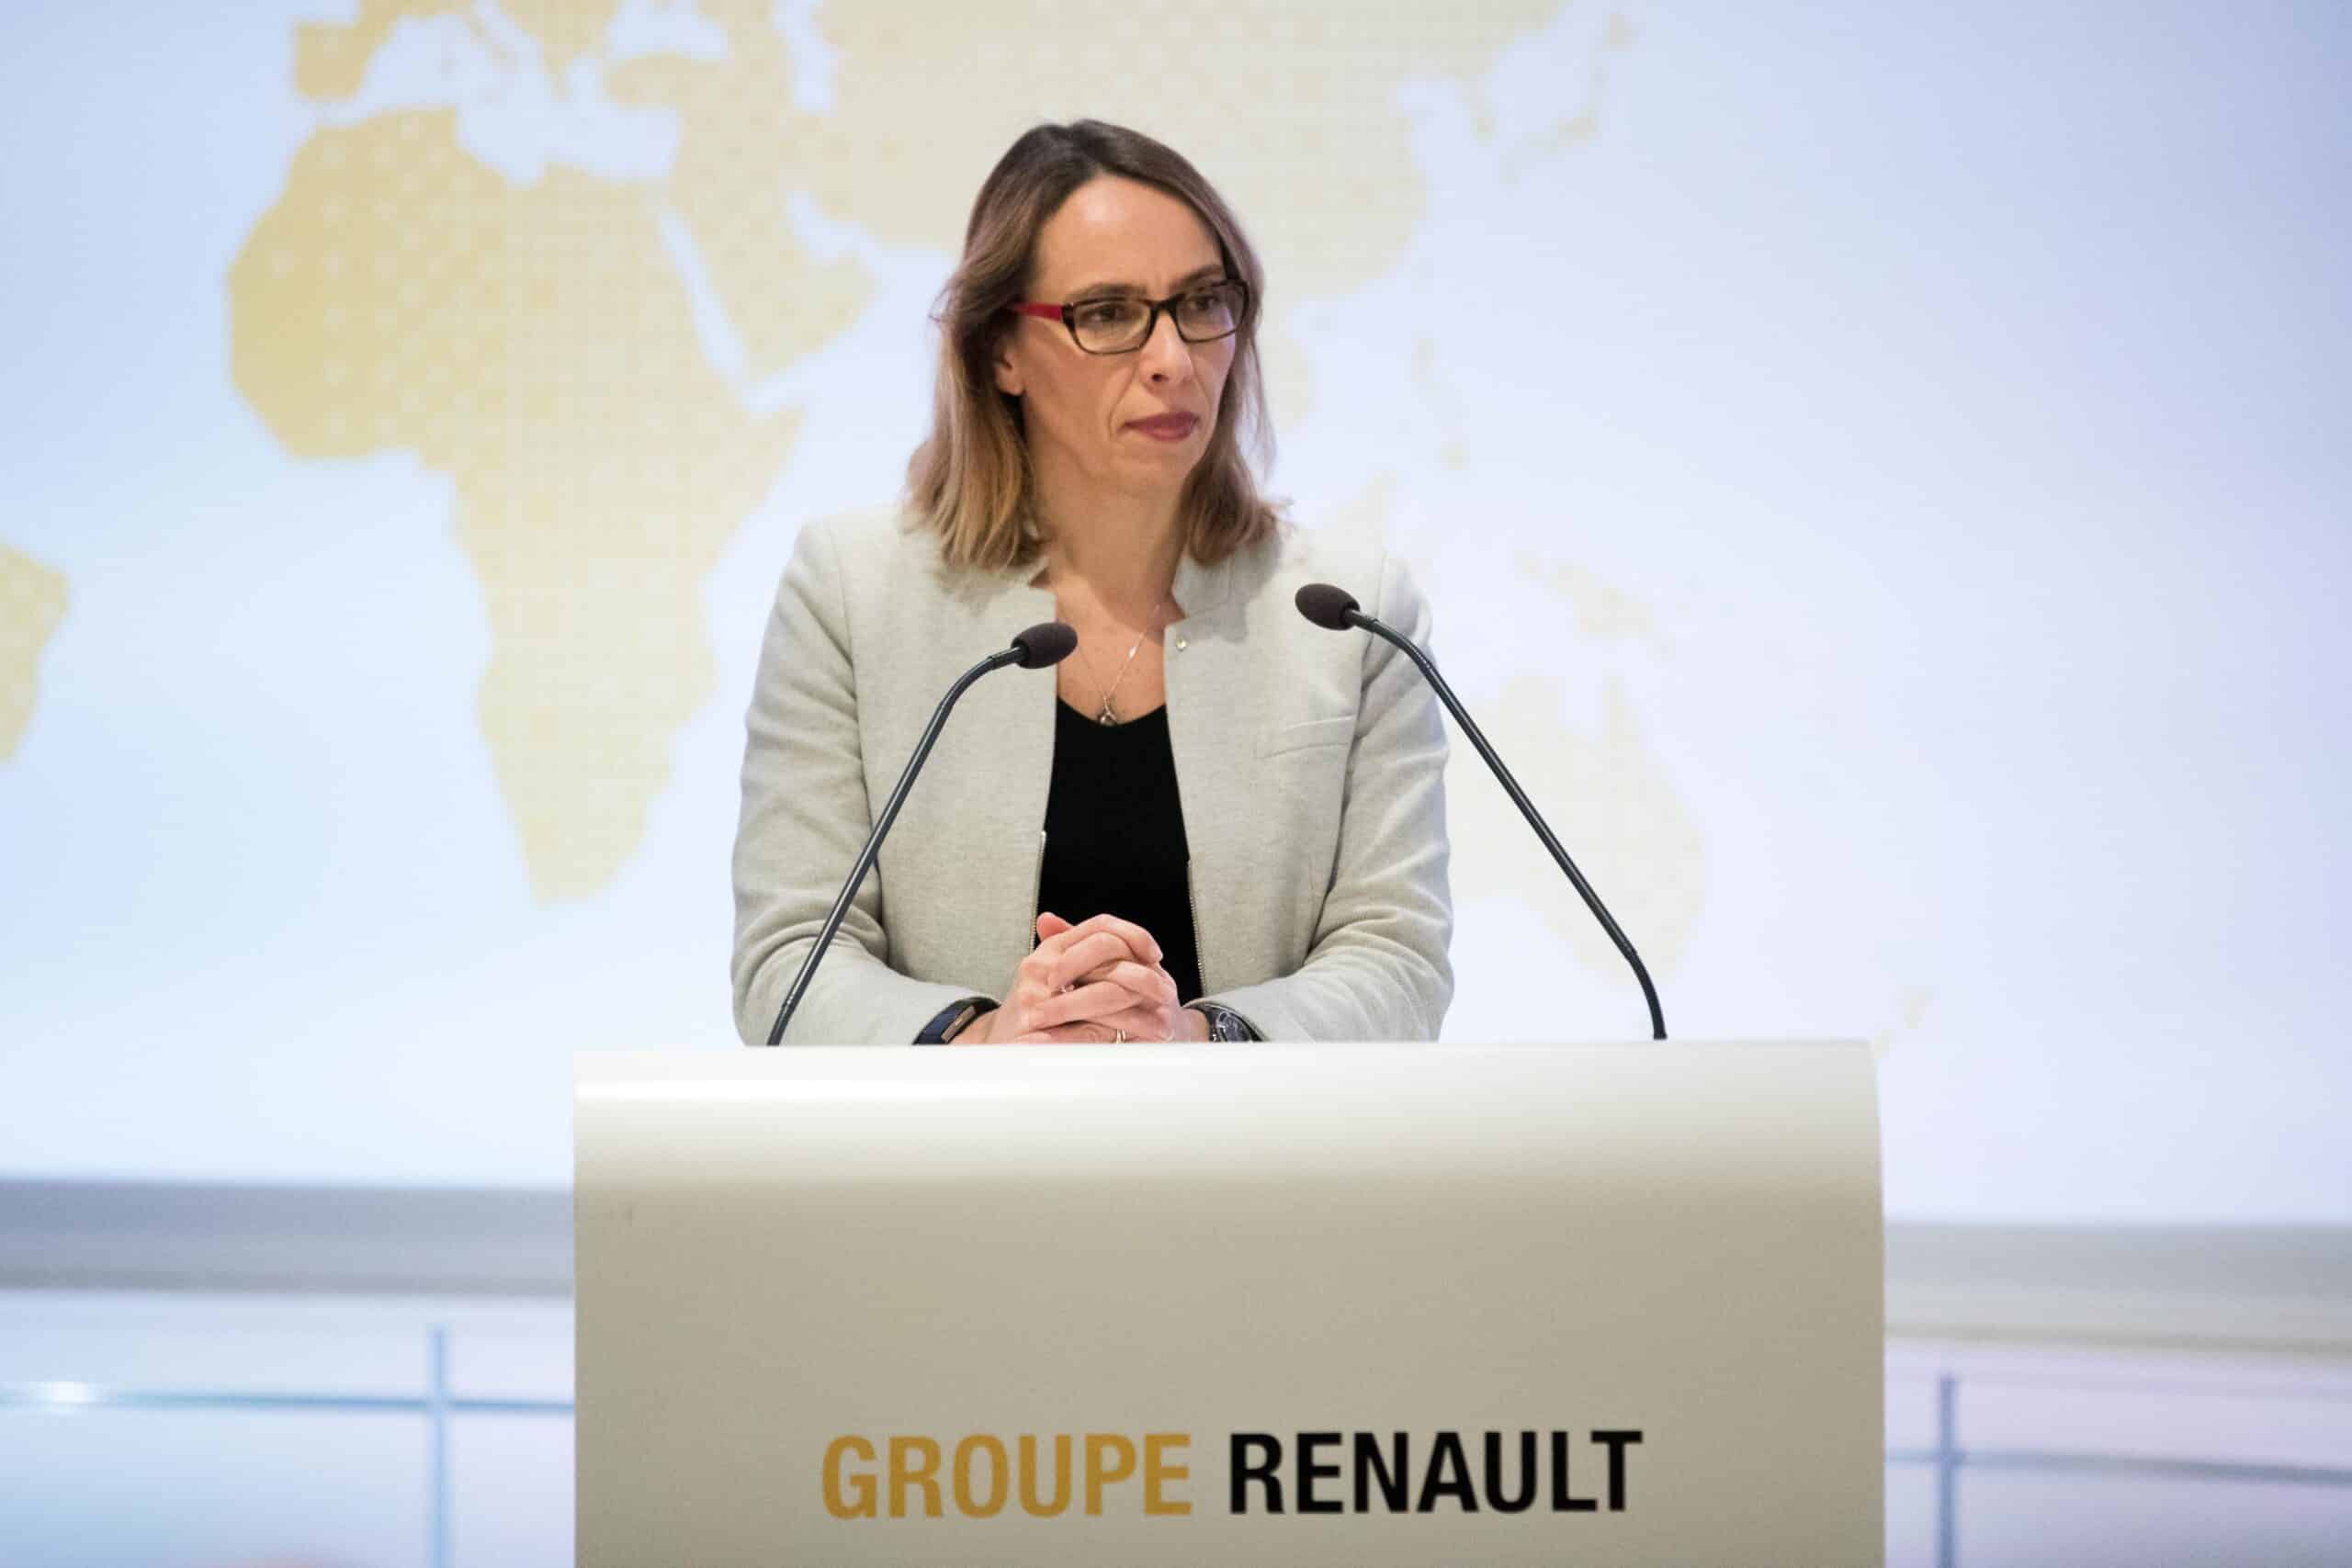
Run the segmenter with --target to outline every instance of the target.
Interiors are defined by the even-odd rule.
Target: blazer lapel
[[[975,934],[986,983],[992,993],[1002,987],[1034,945],[1035,898],[1044,854],[1044,825],[1049,790],[1055,725],[1056,681],[1051,671],[1013,668],[993,673],[968,692],[952,723],[965,729],[965,755],[971,759],[959,782],[975,831],[968,849],[973,884],[990,892]],[[1029,626],[1056,618],[1052,594],[1028,586],[1024,575],[1006,581],[979,604],[973,616],[974,659],[1002,647]]]
[[[1204,994],[1232,987],[1243,970],[1247,933],[1237,929],[1227,913],[1245,907],[1253,873],[1245,845],[1231,829],[1251,812],[1244,740],[1257,732],[1257,682],[1262,678],[1246,641],[1246,605],[1232,599],[1232,564],[1201,567],[1188,554],[1179,567],[1174,593],[1186,616],[1167,630],[1166,657],[1169,724],[1190,862],[1189,877]]]

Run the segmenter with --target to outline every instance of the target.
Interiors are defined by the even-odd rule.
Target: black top
[[[1176,983],[1182,1003],[1196,1000],[1203,991],[1187,875],[1189,856],[1165,706],[1127,723],[1105,727],[1058,700],[1038,907],[1075,923],[1106,912],[1143,926],[1162,947],[1162,965]]]

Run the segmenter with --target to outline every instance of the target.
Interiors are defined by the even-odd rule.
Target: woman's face
[[[1204,454],[1238,337],[1195,344],[1183,342],[1170,312],[1162,311],[1143,348],[1125,354],[1095,355],[1082,351],[1061,321],[1019,315],[999,355],[995,378],[1001,390],[1022,399],[1026,437],[1040,472],[1064,472],[1102,488],[1128,493],[1173,492]],[[1078,188],[1042,228],[1025,300],[1059,305],[1111,295],[1158,300],[1227,276],[1215,237],[1186,202],[1151,186],[1105,175]]]

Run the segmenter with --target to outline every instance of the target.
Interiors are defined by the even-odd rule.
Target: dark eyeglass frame
[[[1139,300],[1149,308],[1144,330],[1132,347],[1114,349],[1090,349],[1080,338],[1075,322],[1076,312],[1084,306],[1108,302],[1111,299],[1134,299],[1133,296],[1101,296],[1070,303],[1015,302],[1005,308],[1014,312],[1060,321],[1081,352],[1105,356],[1140,352],[1152,340],[1160,314],[1167,312],[1182,341],[1193,344],[1212,343],[1236,335],[1249,318],[1250,296],[1248,285],[1237,277],[1195,284],[1161,300]],[[1172,313],[1172,308],[1183,300],[1213,289],[1230,289],[1238,298],[1233,325],[1224,331],[1198,338],[1186,333],[1181,320]]]

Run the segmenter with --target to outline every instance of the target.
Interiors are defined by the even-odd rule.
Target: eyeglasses
[[[1114,355],[1139,351],[1149,340],[1163,311],[1169,314],[1183,342],[1198,344],[1216,341],[1235,334],[1246,314],[1249,297],[1247,287],[1236,279],[1198,286],[1159,301],[1120,296],[1091,299],[1069,304],[1019,302],[1007,307],[1015,312],[1062,321],[1081,351],[1096,355]]]

